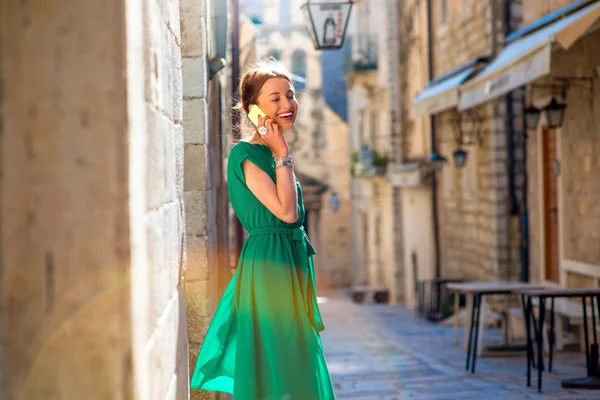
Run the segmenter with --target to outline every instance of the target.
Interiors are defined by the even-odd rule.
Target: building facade
[[[508,129],[508,106],[505,98],[494,99],[480,104],[475,108],[461,109],[459,102],[459,87],[479,72],[501,51],[506,33],[519,17],[516,13],[517,7],[508,1],[502,8],[498,2],[460,2],[443,0],[427,2],[425,12],[420,14],[428,39],[428,55],[417,57],[417,62],[429,70],[429,82],[414,95],[411,106],[413,123],[410,135],[418,142],[427,140],[422,136],[432,137],[430,154],[444,158],[448,161],[439,171],[429,165],[435,184],[434,242],[438,250],[435,273],[431,269],[427,278],[438,277],[471,280],[512,280],[521,278],[522,267],[520,234],[522,230],[520,222],[525,206],[518,172],[524,170],[521,146],[509,137],[518,134]]]
[[[594,152],[600,139],[600,129],[598,124],[600,91],[597,84],[600,73],[600,31],[593,29],[600,16],[599,2],[580,2],[558,1],[542,4],[532,1],[525,1],[523,7],[526,24],[534,23],[554,12],[562,13],[571,6],[572,10],[567,11],[566,18],[572,18],[577,12],[592,19],[592,26],[584,26],[589,21],[578,19],[574,24],[588,28],[582,34],[570,37],[571,45],[551,52],[550,73],[538,80],[531,82],[527,90],[528,103],[540,109],[544,108],[554,96],[566,106],[562,126],[552,127],[545,112],[541,113],[538,126],[528,131],[527,144],[527,163],[530,234],[530,280],[544,284],[571,287],[598,287],[600,276],[600,254],[598,244],[600,239],[598,205],[597,200],[600,188],[596,175],[600,169],[599,156]]]
[[[409,106],[412,99],[428,82],[428,51],[427,6],[426,2],[416,0],[405,2],[397,11],[398,21],[397,42],[398,68],[396,72],[398,103],[397,120],[399,136],[397,157],[390,173],[391,181],[400,193],[397,210],[399,225],[397,232],[397,247],[401,249],[402,279],[402,301],[411,308],[415,302],[415,281],[434,278],[436,271],[436,254],[434,230],[434,192],[432,188],[432,173],[427,162],[431,149],[431,139],[428,119],[412,119]]]
[[[111,0],[96,4],[75,5],[65,1],[53,1],[54,18],[48,18],[47,4],[8,1],[0,3],[0,35],[1,201],[2,253],[0,257],[1,378],[0,398],[55,399],[189,399],[189,364],[193,362],[223,282],[222,257],[227,255],[221,208],[227,204],[220,166],[219,134],[224,73],[211,74],[208,61],[220,55],[217,44],[224,38],[214,36],[223,15],[216,2]],[[211,393],[195,394],[194,398],[211,398]]]
[[[316,248],[315,266],[319,288],[348,286],[351,278],[350,257],[347,250],[350,245],[350,184],[348,150],[348,125],[346,117],[345,83],[339,69],[325,69],[325,65],[343,65],[343,50],[326,54],[314,49],[300,8],[304,2],[299,0],[263,1],[243,1],[242,12],[250,19],[260,23],[256,25],[258,59],[264,60],[273,59],[293,74],[294,82],[300,107],[294,130],[286,134],[296,166],[296,174],[302,186],[307,214],[305,225],[311,241]],[[335,209],[330,205],[332,196],[337,197],[339,202]]]
[[[597,221],[594,197],[598,185],[591,177],[599,168],[593,149],[597,140],[597,89],[594,84],[598,77],[597,29],[600,18],[600,2],[592,0],[546,2],[526,1],[522,3],[507,1],[501,7],[495,2],[462,2],[450,1],[428,2],[429,37],[433,39],[429,58],[433,77],[413,98],[411,107],[414,121],[430,118],[430,135],[435,138],[431,153],[446,156],[450,162],[437,172],[441,275],[445,277],[476,280],[519,280],[537,282],[552,286],[594,287],[598,285]],[[418,129],[410,131],[409,136],[423,134]],[[458,162],[466,156],[466,164]]]
[[[402,301],[403,282],[402,249],[398,242],[400,238],[399,192],[391,182],[389,176],[390,166],[398,161],[400,157],[398,149],[400,101],[397,88],[398,59],[396,53],[398,42],[397,28],[398,12],[398,2],[363,0],[354,3],[347,34],[352,50],[349,62],[349,71],[346,76],[348,82],[350,151],[352,163],[352,182],[351,186],[352,200],[352,245],[353,285],[358,286],[383,287],[389,291],[391,303]]]

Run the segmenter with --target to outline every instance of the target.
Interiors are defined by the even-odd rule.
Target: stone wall
[[[213,313],[223,292],[231,277],[230,258],[228,244],[228,201],[223,160],[227,151],[226,142],[230,137],[224,134],[223,115],[231,115],[221,108],[222,99],[226,98],[228,87],[224,84],[228,75],[221,71],[209,81],[208,61],[214,52],[210,45],[212,33],[208,30],[211,3],[206,0],[181,2],[183,97],[183,122],[185,158],[184,169],[184,189],[187,251],[188,255],[186,282],[190,372],[192,372]],[[191,399],[207,399],[216,397],[215,393],[192,390]]]
[[[476,57],[490,55],[493,51],[494,41],[492,19],[492,5],[498,2],[490,1],[472,1],[459,8],[455,8],[449,14],[448,21],[443,21],[439,8],[434,6],[433,15],[433,22],[435,26],[434,35],[435,39],[434,50],[434,75],[438,76]],[[502,43],[504,33],[500,11],[497,6],[496,25],[496,41],[498,45]]]
[[[600,263],[600,253],[597,245],[600,238],[600,208],[597,201],[600,190],[600,182],[597,177],[597,173],[600,169],[600,157],[593,151],[599,144],[600,89],[595,82],[594,91],[590,93],[590,84],[582,82],[575,83],[568,89],[566,102],[567,106],[563,126],[558,133],[561,169],[559,184],[559,239],[562,243],[561,252],[561,263],[564,276],[562,283],[568,286],[597,286],[598,274],[593,272]],[[530,216],[530,259],[532,280],[543,280],[543,213],[540,152],[545,118],[542,114],[538,131],[529,131],[528,148],[529,202]],[[566,51],[557,51],[552,54],[552,73],[547,82],[554,76],[574,76],[589,77],[595,74],[594,68],[600,65],[600,35],[597,31],[582,38]],[[566,260],[591,266],[591,271],[568,272],[564,269]],[[543,107],[550,99],[549,92],[537,91],[534,100],[537,107]]]
[[[451,121],[453,116],[451,110],[435,115],[436,138],[438,142],[438,152],[448,158],[449,162],[438,175],[438,201],[442,276],[474,280],[513,279],[519,277],[518,240],[518,225],[514,225],[518,217],[511,215],[508,185],[509,178],[506,118],[507,113],[505,98],[482,105],[475,110],[482,120],[482,142],[462,147],[469,153],[465,168],[455,168],[451,153],[458,148]],[[436,76],[447,72],[474,58],[491,55],[500,51],[504,35],[503,10],[497,5],[496,10],[491,9],[494,2],[473,2],[451,10],[448,18],[445,22],[437,8],[433,20],[435,27],[434,68]]]
[[[570,4],[574,2],[573,0],[520,0],[522,4],[524,20],[524,24],[527,25],[552,12]]]
[[[79,5],[57,0],[47,3],[6,1],[0,4],[1,75],[2,93],[1,191],[2,251],[0,262],[2,330],[2,398],[45,399],[186,399],[188,395],[188,375],[185,300],[181,283],[184,268],[183,153],[179,19],[178,1],[151,2],[114,0]]]
[[[437,137],[439,141],[439,152],[449,158],[449,162],[439,174],[438,197],[440,225],[440,231],[442,275],[457,278],[476,280],[509,279],[519,277],[519,261],[511,258],[511,248],[518,247],[518,242],[511,240],[512,230],[509,202],[506,134],[505,134],[502,108],[504,104],[489,103],[477,108],[480,115],[500,115],[494,120],[486,120],[483,128],[486,132],[480,145],[463,147],[468,153],[467,165],[462,168],[455,168],[451,153],[457,148],[452,127],[448,120],[452,115],[448,112],[438,114],[435,119]]]
[[[134,287],[132,323],[134,327],[134,362],[136,397],[160,399],[188,399],[188,355],[183,277],[185,270],[185,222],[183,204],[183,156],[181,48],[179,2],[175,0],[158,2],[142,2],[142,21],[135,20],[135,8],[128,9],[132,20],[127,20],[129,37],[128,52],[137,54],[135,46],[141,44],[145,65],[129,65],[129,90],[133,91],[140,80],[140,69],[144,71],[144,90],[143,107],[130,100],[129,113],[135,118],[145,116],[147,125],[135,124],[131,127],[130,194],[130,218],[132,226],[132,276]],[[132,39],[137,32],[136,23],[142,23],[142,41],[136,43]],[[137,286],[138,280],[145,276],[148,284]],[[146,196],[139,192],[145,186]],[[146,212],[139,212],[144,203]],[[145,178],[145,185],[140,185],[140,180]]]

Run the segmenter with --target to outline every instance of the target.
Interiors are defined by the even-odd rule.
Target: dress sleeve
[[[247,159],[271,176],[271,173],[268,169],[266,163],[255,148],[252,147],[253,145],[243,142],[239,142],[233,146],[230,152],[228,160],[228,180],[237,179],[244,183],[246,186],[246,182],[242,166],[243,162]]]

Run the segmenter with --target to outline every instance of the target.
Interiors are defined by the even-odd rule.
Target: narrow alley
[[[461,346],[452,345],[453,328],[430,323],[416,317],[411,311],[399,306],[352,303],[346,294],[338,292],[322,299],[321,309],[327,329],[322,333],[324,349],[338,399],[370,400],[381,399],[397,400],[406,399],[432,400],[453,399],[515,400],[524,399],[552,399],[577,400],[600,399],[598,391],[577,391],[560,388],[560,379],[585,375],[583,353],[559,353],[554,363],[554,371],[549,374],[544,372],[543,391],[540,395],[534,386],[537,381],[532,377],[532,387],[526,387],[524,355],[500,357],[478,357],[477,370],[474,375],[464,370],[465,354]],[[499,332],[486,331],[486,342],[501,341]]]

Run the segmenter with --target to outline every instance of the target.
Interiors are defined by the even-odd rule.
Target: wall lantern
[[[559,128],[563,125],[566,108],[567,91],[571,87],[577,86],[587,88],[592,95],[593,91],[594,77],[554,77],[555,82],[538,84],[531,84],[529,87],[532,93],[537,90],[549,91],[552,95],[551,101],[541,110],[532,106],[527,107],[524,111],[525,123],[527,129],[536,129],[538,125],[540,113],[544,112],[546,116],[546,122],[549,128]],[[557,97],[561,99],[561,103],[557,99]]]
[[[343,46],[348,22],[353,1],[314,3],[310,1],[300,7],[303,11],[306,24],[316,50],[332,50],[339,49]]]
[[[465,166],[466,165],[467,157],[468,153],[464,150],[461,148],[459,148],[453,152],[454,163],[457,168],[461,168]]]
[[[565,112],[566,106],[567,105],[559,103],[554,96],[549,104],[544,108],[548,125],[551,128],[559,128],[562,126]]]
[[[359,156],[360,164],[361,162],[362,171],[366,172],[371,170],[373,167],[373,159],[374,157],[373,152],[368,146],[364,145],[363,145],[360,151]]]
[[[447,163],[447,159],[443,156],[440,155],[436,153],[432,153],[429,159],[431,167],[434,171],[438,171],[442,169],[445,163]]]
[[[333,192],[330,196],[328,200],[330,208],[334,213],[338,211],[341,203],[340,199],[336,192]]]
[[[480,145],[483,139],[482,119],[475,110],[469,110],[462,113],[456,112],[454,116],[450,121],[453,127],[456,143],[459,148],[463,146],[469,146],[476,143]]]
[[[525,107],[524,114],[526,129],[530,130],[534,130],[537,129],[541,113],[540,109],[534,106],[530,106],[526,108]]]

